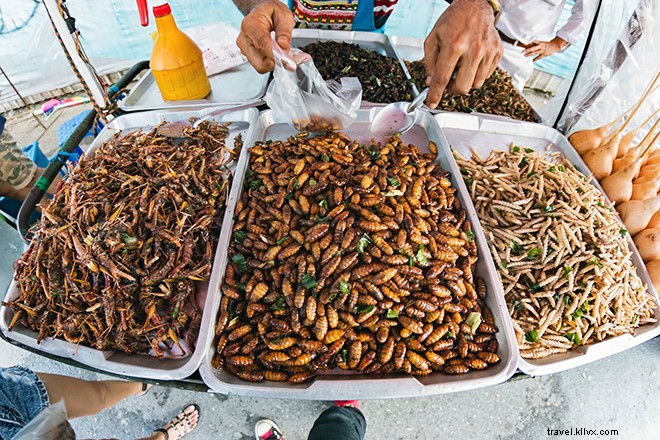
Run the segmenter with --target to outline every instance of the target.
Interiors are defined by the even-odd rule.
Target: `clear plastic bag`
[[[276,121],[290,123],[297,131],[324,132],[341,130],[349,126],[355,121],[362,98],[362,87],[358,79],[353,77],[342,78],[340,83],[333,81],[325,81],[318,71],[309,55],[293,47],[287,55],[272,37],[275,66],[273,77],[266,95],[266,102],[273,111]]]
[[[13,440],[75,440],[76,436],[71,426],[67,420],[67,415],[64,400],[61,400],[55,404],[48,407],[41,412],[19,431]]]

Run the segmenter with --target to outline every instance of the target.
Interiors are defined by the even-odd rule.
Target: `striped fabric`
[[[293,10],[297,27],[306,28],[316,28],[342,30],[351,30],[357,10],[358,4],[360,0],[294,0]],[[384,26],[398,0],[374,0],[374,23],[376,29]]]

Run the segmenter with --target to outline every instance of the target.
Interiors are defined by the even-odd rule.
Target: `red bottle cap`
[[[156,18],[165,16],[171,14],[171,9],[168,3],[165,3],[165,4],[153,7],[153,11],[154,15]]]

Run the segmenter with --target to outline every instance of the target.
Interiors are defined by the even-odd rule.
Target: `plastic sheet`
[[[67,420],[67,415],[64,400],[61,400],[45,409],[29,422],[14,438],[14,440],[74,440],[76,437],[75,433]]]
[[[341,130],[351,125],[355,120],[362,98],[362,86],[357,78],[342,78],[340,83],[323,79],[310,56],[296,48],[292,48],[288,54],[283,51],[272,36],[273,49],[275,60],[274,78],[269,87],[266,96],[266,102],[273,111],[277,121],[289,123],[295,128],[302,131],[324,132]]]
[[[578,74],[566,107],[557,126],[560,130],[569,134],[575,131],[602,126],[621,114],[638,100],[645,88],[660,68],[660,58],[657,47],[660,42],[660,3],[653,0],[603,2],[591,43],[588,49],[588,54]],[[642,122],[656,108],[660,106],[660,93],[655,93],[644,105],[632,122],[631,126]],[[621,29],[621,33],[612,35],[611,29]]]

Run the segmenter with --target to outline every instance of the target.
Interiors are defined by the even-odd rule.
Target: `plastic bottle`
[[[177,27],[168,2],[152,7],[156,22],[157,33],[150,60],[150,67],[162,96],[165,101],[204,99],[210,92],[211,88],[205,69],[201,50],[190,38]],[[148,26],[148,16],[146,0],[137,0],[142,26]]]

